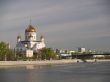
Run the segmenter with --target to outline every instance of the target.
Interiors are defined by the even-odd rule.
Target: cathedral
[[[17,36],[17,42],[16,47],[16,51],[22,52],[27,55],[25,56],[28,57],[32,57],[34,52],[36,52],[41,49],[44,48],[45,48],[46,44],[45,46],[44,38],[45,37],[41,36],[39,41],[37,38],[37,29],[30,24],[29,24],[27,28],[25,30],[25,40],[21,40],[21,36]]]

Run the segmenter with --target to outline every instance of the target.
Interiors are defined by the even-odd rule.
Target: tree
[[[44,48],[40,51],[41,55],[41,58],[44,59],[51,60],[49,59],[54,59],[56,56],[54,52],[51,48]]]
[[[15,60],[15,56],[14,51],[15,50],[9,49],[7,51],[6,57],[7,55],[6,59],[7,57],[7,60]]]
[[[6,57],[8,53],[9,49],[8,44],[7,44],[4,42],[0,42],[0,60],[6,60]]]

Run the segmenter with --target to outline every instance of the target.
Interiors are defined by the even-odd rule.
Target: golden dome
[[[43,34],[42,36],[41,34],[40,39],[44,38]]]
[[[36,32],[36,30],[32,25],[28,25],[27,30],[26,28],[25,32]]]
[[[21,38],[20,34],[19,36],[18,34],[17,39]]]

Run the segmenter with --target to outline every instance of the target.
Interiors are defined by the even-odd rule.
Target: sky
[[[45,38],[46,45],[47,47],[63,49],[69,49],[73,50],[78,48],[79,47],[85,47],[86,49],[103,50],[110,51],[110,4],[110,0],[0,0],[0,41],[4,41],[10,43],[11,47],[15,47],[16,45],[16,38],[19,34],[20,35],[22,36],[22,40],[24,40],[24,36],[25,30],[30,23],[30,17],[31,19],[31,24],[36,27],[37,31],[37,36],[38,40],[41,35],[43,35]]]

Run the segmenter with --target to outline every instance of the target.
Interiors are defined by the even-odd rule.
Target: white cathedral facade
[[[41,36],[39,41],[37,38],[37,29],[30,24],[29,24],[27,28],[25,30],[25,40],[22,41],[21,38],[21,36],[17,36],[17,40],[16,49],[17,51],[24,52],[26,55],[26,57],[32,57],[33,56],[33,52],[36,52],[41,49],[46,47],[44,40],[44,38],[45,37]]]

